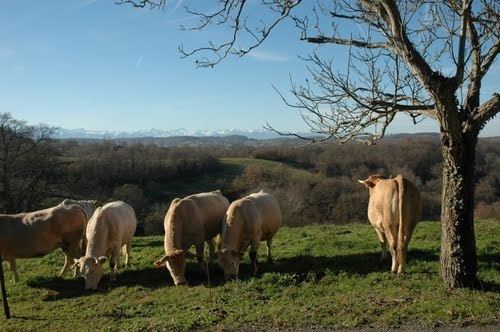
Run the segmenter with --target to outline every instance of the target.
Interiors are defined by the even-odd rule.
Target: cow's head
[[[225,248],[218,253],[218,265],[224,270],[225,280],[236,278],[238,277],[239,265],[242,257],[242,253],[236,250]]]
[[[175,285],[179,285],[187,283],[186,282],[185,276],[186,259],[184,250],[179,249],[171,252],[165,255],[159,260],[155,261],[155,266],[160,267],[166,264],[167,269],[168,269],[173,280]]]
[[[85,256],[75,261],[74,267],[77,267],[79,276],[80,274],[85,278],[85,289],[96,290],[99,282],[102,277],[103,273],[103,265],[106,261],[108,257],[102,256],[98,258],[89,256]]]
[[[366,187],[370,189],[374,187],[380,180],[387,179],[387,177],[383,175],[377,174],[373,175],[371,175],[365,180],[359,180],[358,178],[358,182],[365,185]]]

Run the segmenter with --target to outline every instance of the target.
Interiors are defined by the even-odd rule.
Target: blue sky
[[[182,1],[171,0],[164,11],[137,10],[127,6],[116,6],[113,0],[40,0],[22,1],[0,0],[0,112],[10,112],[16,117],[35,123],[41,122],[70,129],[81,128],[100,130],[136,130],[152,128],[165,129],[229,129],[233,128],[250,129],[261,128],[266,121],[283,130],[300,131],[307,129],[299,115],[285,106],[272,88],[273,84],[281,90],[289,89],[289,74],[299,79],[305,76],[306,67],[296,54],[306,54],[311,46],[299,41],[291,25],[284,24],[268,41],[252,54],[243,58],[231,58],[213,69],[197,69],[192,59],[181,59],[177,47],[182,42],[186,47],[203,45],[208,36],[198,33],[180,31],[179,24],[189,24],[190,18],[183,10]],[[399,118],[390,126],[390,132],[438,131],[438,127],[431,119],[414,127],[406,118]],[[500,135],[500,120],[496,117],[483,131],[483,135]],[[498,80],[489,74],[484,83],[485,92],[499,91]],[[345,57],[345,52],[334,54],[340,63]],[[500,65],[496,63],[493,70],[498,74]]]

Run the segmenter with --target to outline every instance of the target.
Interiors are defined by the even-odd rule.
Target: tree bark
[[[468,133],[464,134],[460,131],[448,131],[442,131],[443,177],[442,204],[441,220],[442,224],[442,240],[440,266],[441,276],[445,284],[450,288],[463,287],[474,287],[477,282],[477,260],[473,218],[474,208],[474,171],[477,137],[476,133]]]

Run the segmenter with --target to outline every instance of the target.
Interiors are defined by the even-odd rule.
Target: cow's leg
[[[9,263],[10,268],[14,276],[14,282],[18,282],[19,280],[19,275],[18,275],[16,262],[14,258],[10,258],[12,259],[7,259],[7,260]]]
[[[207,242],[209,249],[209,254],[208,261],[214,260],[216,257],[216,252],[215,248],[216,248],[215,238],[208,240]]]
[[[123,252],[125,256],[125,267],[130,267],[130,257],[131,245],[132,244],[128,243],[127,244],[123,246]]]
[[[391,271],[395,273],[397,272],[398,262],[396,249],[397,245],[397,229],[393,231],[390,226],[391,225],[384,225],[384,233],[386,237],[387,241],[389,245],[389,249],[391,254],[392,260]]]
[[[269,239],[268,239],[266,243],[267,245],[267,260],[269,263],[273,263],[273,260],[271,252],[272,240],[272,238],[271,238]]]
[[[258,259],[257,257],[258,249],[260,242],[260,241],[253,241],[250,246],[250,250],[249,255],[251,262],[253,270],[254,275],[258,274],[257,273],[258,267]],[[259,239],[260,240],[260,236]]]
[[[116,245],[113,249],[111,253],[111,256],[109,264],[111,269],[110,278],[111,281],[115,281],[116,279],[116,274],[119,260],[121,248],[119,245]]]
[[[204,258],[204,247],[205,241],[203,240],[196,242],[195,245],[196,257],[197,261],[200,265],[203,271],[208,275],[208,268],[206,265]]]
[[[381,250],[380,265],[387,257],[387,240],[385,236],[384,232],[377,229],[375,229],[378,236],[380,245],[381,246]]]
[[[68,252],[65,250],[63,250],[63,252],[65,260],[64,265],[59,274],[60,277],[62,277],[69,269],[72,263],[72,259]]]
[[[399,258],[398,262],[399,266],[398,265],[397,273],[400,274],[404,273],[405,266],[406,262],[407,248],[407,244],[404,240],[401,246],[402,247],[398,247],[398,258]]]

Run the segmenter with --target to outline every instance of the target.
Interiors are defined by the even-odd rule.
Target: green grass
[[[379,267],[379,246],[371,226],[355,224],[346,226],[315,226],[280,229],[274,244],[275,265],[263,263],[257,276],[251,276],[247,255],[242,267],[240,280],[224,283],[221,271],[212,263],[212,286],[208,287],[200,268],[191,260],[187,266],[189,286],[173,286],[166,269],[153,269],[153,261],[161,256],[163,239],[159,236],[135,238],[133,246],[132,268],[119,272],[117,283],[111,284],[107,278],[103,279],[98,292],[84,292],[82,279],[55,277],[63,262],[62,252],[57,251],[43,258],[18,261],[21,282],[13,284],[11,271],[6,267],[7,286],[13,319],[7,321],[0,318],[0,330],[73,330],[106,329],[117,330],[227,328],[261,328],[314,327],[349,328],[353,327],[450,326],[497,324],[500,317],[500,229],[498,221],[478,221],[476,228],[480,278],[485,289],[480,291],[462,289],[449,290],[442,285],[438,272],[440,223],[423,222],[418,225],[409,252],[407,274],[403,276],[392,275],[389,271],[389,260]],[[264,244],[259,255],[264,260]]]
[[[261,166],[264,174],[271,174],[284,169],[288,172],[291,180],[303,179],[310,180],[321,179],[321,175],[315,174],[306,170],[301,169],[289,164],[280,162],[249,158],[220,158],[221,167],[218,171],[203,175],[190,177],[185,179],[172,180],[156,191],[157,199],[161,199],[168,201],[175,197],[183,197],[195,193],[210,191],[217,189],[222,189],[243,173],[246,166],[253,165]]]

